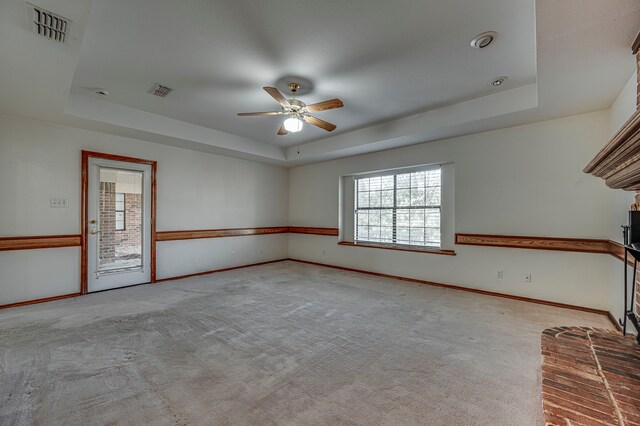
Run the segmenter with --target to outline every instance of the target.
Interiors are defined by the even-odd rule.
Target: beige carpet
[[[555,325],[578,325],[611,328],[606,318],[602,316],[370,276],[288,261],[183,280],[111,291],[78,298],[0,311],[0,424],[36,424],[77,425],[95,424],[320,425],[540,425],[542,420],[540,393],[540,332]]]

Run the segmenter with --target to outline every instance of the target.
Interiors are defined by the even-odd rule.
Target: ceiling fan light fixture
[[[297,117],[290,117],[285,120],[283,124],[285,129],[288,132],[295,133],[301,131],[303,127],[303,123],[302,120]]]

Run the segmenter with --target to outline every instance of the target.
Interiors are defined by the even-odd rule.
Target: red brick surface
[[[544,331],[541,338],[542,360],[542,396],[545,425],[640,425],[640,347],[631,336],[624,337],[617,332],[583,327],[556,327]]]
[[[142,221],[142,195],[133,193],[125,193],[125,229],[120,231],[115,231],[116,219],[116,183],[112,182],[100,182],[100,224],[99,228],[101,233],[99,237],[100,251],[100,265],[111,263],[118,258],[118,251],[129,248],[134,249],[134,253],[141,253]]]

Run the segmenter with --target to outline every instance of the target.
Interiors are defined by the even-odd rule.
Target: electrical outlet
[[[327,255],[326,254],[326,250],[323,250],[322,253],[323,256]]]
[[[50,199],[50,207],[53,208],[68,208],[68,199],[60,199],[56,198],[54,199]]]
[[[258,254],[261,255],[262,255],[263,251],[263,249],[261,248],[258,249]]]
[[[524,275],[524,282],[527,283],[531,283],[532,281],[532,275],[529,273],[525,274]]]
[[[504,275],[503,270],[498,270],[496,275],[497,279],[503,279]]]
[[[236,257],[236,252],[234,249],[232,252],[231,250],[231,255],[232,257]]]

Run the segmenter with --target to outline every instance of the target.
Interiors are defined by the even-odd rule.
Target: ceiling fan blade
[[[336,125],[320,119],[316,117],[308,115],[303,117],[304,121],[308,122],[310,124],[314,125],[327,131],[333,131],[336,127]]]
[[[269,116],[278,115],[282,113],[278,111],[270,111],[268,112],[255,112],[243,113],[239,113],[236,115],[241,116]]]
[[[284,128],[284,124],[282,124],[277,133],[277,135],[283,136],[288,134],[288,131]]]
[[[305,106],[308,112],[315,112],[343,107],[343,102],[339,99],[335,98],[337,99],[333,99]]]
[[[263,89],[275,99],[282,107],[286,108],[290,108],[291,106],[287,99],[284,96],[277,88],[273,87],[263,87]]]

